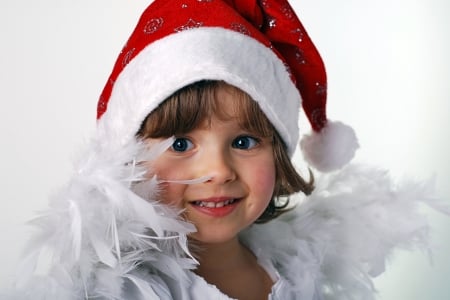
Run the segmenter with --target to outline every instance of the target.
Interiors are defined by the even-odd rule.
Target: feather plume
[[[50,200],[50,207],[31,222],[38,230],[26,249],[36,249],[25,255],[16,288],[21,299],[86,299],[90,298],[121,299],[124,286],[134,285],[144,298],[156,299],[152,286],[136,277],[141,264],[146,263],[148,272],[159,273],[172,278],[187,278],[183,275],[186,270],[194,267],[196,263],[188,249],[186,235],[195,230],[194,226],[182,220],[179,216],[179,212],[158,202],[159,189],[157,177],[151,176],[150,163],[168,148],[172,143],[172,138],[150,147],[139,142],[122,147],[94,140],[77,165],[76,172],[66,186]],[[50,250],[51,256],[48,269],[43,275],[35,274],[41,252]],[[135,192],[130,187],[135,187],[145,181],[145,193]],[[180,285],[189,284],[179,279]]]
[[[421,204],[441,207],[433,196],[432,183],[405,182],[397,183],[385,171],[354,164],[346,167],[339,172],[324,174],[317,179],[316,184],[317,188],[307,200],[303,201],[292,211],[266,224],[254,225],[241,235],[242,241],[256,253],[260,252],[277,267],[283,278],[287,278],[290,283],[282,299],[315,299],[346,300],[350,299],[367,300],[374,299],[376,294],[372,278],[385,271],[387,261],[392,257],[394,249],[418,250],[429,252],[429,229],[427,221],[420,209]],[[297,296],[291,298],[290,293]]]

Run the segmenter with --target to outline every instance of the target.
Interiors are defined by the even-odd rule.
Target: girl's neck
[[[194,253],[200,264],[196,271],[199,275],[203,271],[218,271],[240,267],[246,262],[254,258],[253,254],[239,242],[238,237],[224,243],[212,244],[202,243],[197,241],[193,242],[195,248]]]
[[[233,298],[244,300],[257,300],[266,299],[271,289],[273,282],[263,268],[257,262],[257,260],[253,253],[241,244],[237,238],[224,243],[216,244],[203,244],[195,243],[199,248],[195,252],[200,264],[194,272],[205,279],[208,283],[214,285],[224,293]]]

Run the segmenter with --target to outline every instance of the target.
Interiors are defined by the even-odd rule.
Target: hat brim
[[[147,46],[125,67],[116,80],[108,105],[108,109],[98,121],[98,132],[102,138],[115,142],[119,148],[134,138],[146,116],[168,97],[180,88],[200,80],[221,80],[239,88],[249,94],[259,105],[287,145],[289,154],[293,154],[298,142],[298,118],[301,102],[300,94],[290,77],[285,65],[272,50],[249,36],[219,27],[191,29],[169,35]]]

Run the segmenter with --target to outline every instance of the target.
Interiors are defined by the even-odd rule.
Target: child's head
[[[204,127],[205,123],[211,125],[225,121],[229,115],[236,119],[237,129],[253,134],[264,141],[270,141],[271,159],[274,166],[274,184],[268,199],[299,191],[310,192],[311,188],[295,171],[290,160],[299,143],[299,112],[301,104],[314,132],[301,146],[308,162],[317,169],[330,170],[340,167],[352,158],[355,147],[353,132],[345,128],[338,128],[340,140],[333,139],[336,134],[333,124],[327,121],[325,109],[326,97],[326,76],[324,66],[320,56],[288,2],[284,0],[155,0],[143,14],[135,29],[117,60],[112,73],[103,91],[98,104],[98,136],[108,144],[110,151],[134,142],[137,134],[145,138],[156,138],[183,135]],[[239,99],[231,108],[221,102],[217,95],[225,91]],[[269,207],[261,219],[270,219],[272,215],[277,215],[277,203],[269,201]],[[341,143],[350,145],[349,149],[342,149]]]
[[[240,130],[236,137],[242,137],[243,132],[259,140],[269,141],[274,165],[275,178],[274,187],[270,194],[270,202],[258,221],[267,221],[281,213],[286,203],[278,201],[278,197],[286,196],[299,191],[309,194],[312,189],[312,183],[305,182],[292,165],[286,146],[273,126],[259,107],[258,103],[253,100],[247,93],[222,81],[200,81],[185,87],[177,91],[160,105],[147,117],[138,133],[139,138],[152,139],[174,137],[186,137],[195,129],[210,124],[213,117],[223,121],[232,121]],[[179,168],[183,172],[182,166],[173,165],[172,169]],[[230,96],[224,101],[223,93]],[[199,176],[210,175],[206,174],[196,174],[190,176]]]

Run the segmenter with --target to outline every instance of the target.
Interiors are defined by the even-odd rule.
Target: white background
[[[95,127],[96,100],[111,70],[115,58],[148,2],[143,0],[1,0],[0,5],[1,46],[0,51],[0,134],[1,138],[0,185],[2,194],[0,204],[0,285],[8,284],[29,231],[24,224],[38,210],[45,208],[48,196],[70,176],[72,160]],[[293,5],[322,54],[328,69],[329,85],[329,118],[343,120],[354,127],[358,133],[362,147],[356,159],[390,168],[395,176],[406,175],[421,179],[437,174],[436,194],[450,203],[450,120],[450,21],[450,4],[445,0],[327,0],[292,0]],[[432,265],[425,254],[396,253],[386,275],[376,280],[383,300],[450,300],[450,220],[437,213],[430,213],[430,220],[435,230],[433,236],[436,247]]]

